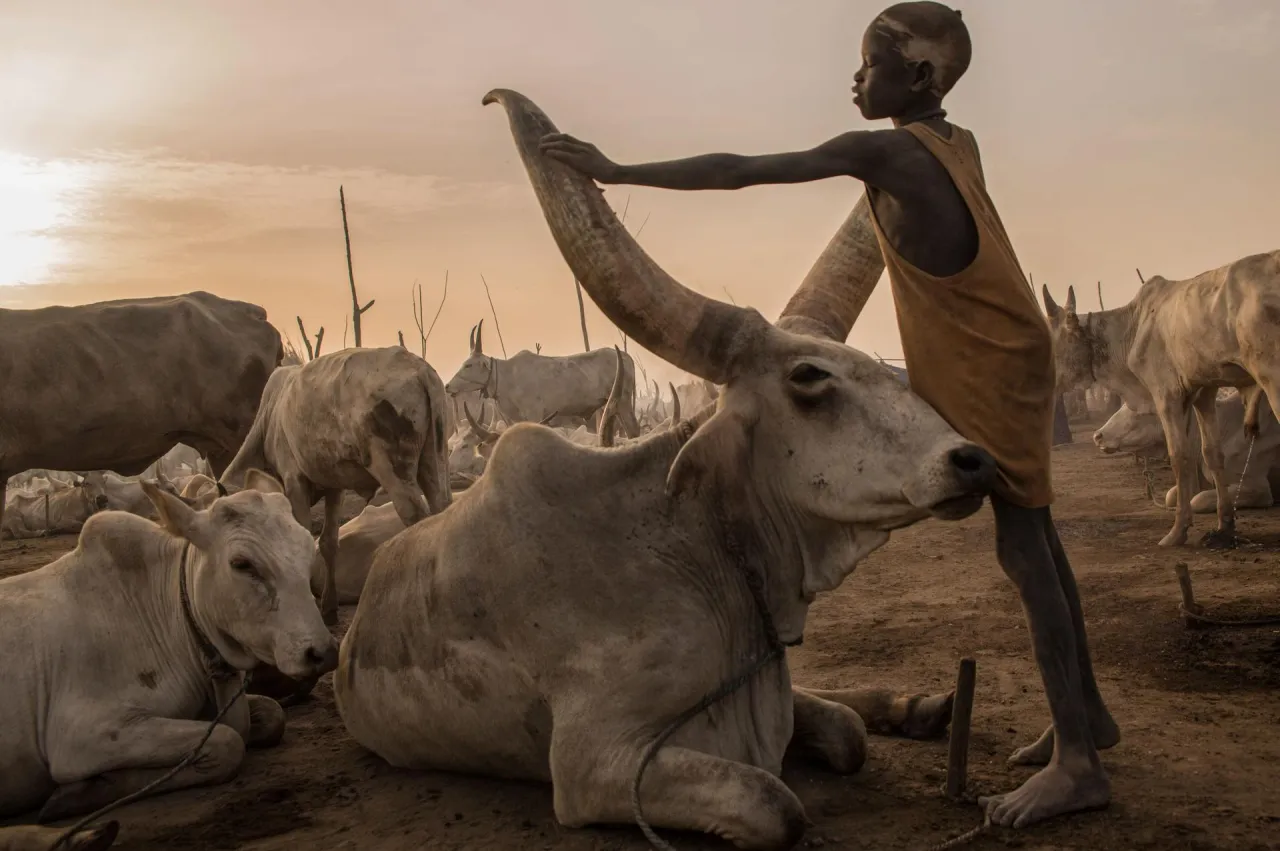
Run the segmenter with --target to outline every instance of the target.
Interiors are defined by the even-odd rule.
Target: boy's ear
[[[914,92],[932,91],[935,87],[936,77],[936,70],[932,62],[924,60],[914,63],[914,77],[910,88]]]

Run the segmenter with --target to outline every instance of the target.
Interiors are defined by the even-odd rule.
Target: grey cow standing
[[[321,612],[328,625],[337,623],[338,599],[335,572],[342,491],[350,489],[369,501],[381,485],[406,527],[446,508],[452,500],[448,482],[444,386],[439,376],[427,362],[398,346],[348,349],[326,354],[300,366],[282,366],[274,372],[267,383],[254,425],[240,450],[219,480],[224,487],[237,487],[248,468],[259,467],[280,476],[298,521],[310,529],[310,509],[322,496],[326,504],[319,546],[325,577],[321,599]]]
[[[483,323],[483,319],[472,331],[470,354],[445,388],[452,395],[476,392],[492,401],[506,423],[550,421],[552,425],[574,426],[591,420],[604,406],[610,394],[616,361],[612,351],[606,348],[565,356],[546,356],[523,351],[508,359],[496,358],[483,352]],[[635,414],[635,366],[631,356],[622,353],[624,381],[618,400],[618,420],[624,434],[633,438],[641,433]]]

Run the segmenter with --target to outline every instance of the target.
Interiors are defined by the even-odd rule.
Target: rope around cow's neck
[[[724,532],[725,544],[731,559],[741,572],[756,605],[765,634],[767,651],[744,668],[742,672],[703,697],[698,703],[681,713],[667,725],[643,752],[631,788],[631,801],[634,820],[650,844],[660,851],[677,851],[672,845],[659,837],[644,817],[640,800],[640,788],[645,771],[664,743],[679,729],[699,714],[737,691],[768,665],[779,658],[785,658],[786,645],[780,640],[765,596],[762,571],[753,570],[729,523],[725,521],[721,507],[717,518]],[[958,836],[932,847],[927,851],[947,851],[965,844],[989,829],[991,823],[989,813],[980,825]]]
[[[185,619],[195,638],[211,684],[215,707],[218,703],[219,683],[229,677],[227,670],[240,674],[241,680],[239,688],[230,700],[218,710],[197,745],[174,767],[142,788],[111,803],[83,818],[64,831],[51,846],[50,851],[56,851],[77,833],[112,811],[143,798],[156,788],[174,777],[197,757],[218,725],[232,707],[245,695],[249,682],[249,676],[230,667],[214,649],[214,660],[209,657],[208,650],[211,646],[195,622],[189,607],[186,578],[188,555],[191,546],[188,542],[184,547],[180,564],[180,601]]]

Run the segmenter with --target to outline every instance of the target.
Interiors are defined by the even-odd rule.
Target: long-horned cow
[[[220,473],[247,435],[268,377],[284,356],[281,337],[258,305],[224,299],[205,292],[25,310],[0,309],[0,371],[4,384],[3,417],[0,423],[0,516],[3,512],[4,483],[10,475],[34,467],[68,470],[110,470],[123,475],[137,475],[180,442],[199,450]]]
[[[530,100],[510,90],[494,90],[484,100],[505,106],[514,137],[548,224],[570,268],[595,303],[627,336],[676,366],[723,386],[718,407],[615,450],[576,446],[544,426],[516,423],[499,438],[485,475],[447,511],[401,533],[379,548],[341,651],[334,696],[354,739],[396,766],[551,781],[556,818],[567,826],[631,821],[631,783],[658,731],[739,674],[746,683],[706,712],[693,716],[649,762],[638,791],[643,812],[654,826],[713,831],[749,848],[779,849],[793,846],[807,823],[801,802],[778,777],[788,747],[815,755],[840,772],[857,771],[865,756],[865,729],[937,736],[945,729],[950,696],[915,700],[880,690],[816,691],[792,687],[783,645],[799,643],[814,595],[834,588],[895,530],[931,516],[958,520],[977,510],[997,475],[991,455],[957,435],[936,412],[867,356],[842,344],[883,263],[873,240],[866,240],[865,206],[851,217],[774,326],[753,310],[713,301],[673,281],[636,244],[590,180],[541,156],[537,140],[556,128]]]
[[[104,511],[86,522],[75,549],[43,568],[0,581],[0,673],[6,693],[0,704],[0,819],[38,808],[42,823],[91,811],[141,790],[180,764],[206,737],[213,713],[230,706],[197,758],[149,794],[227,781],[240,769],[246,746],[270,746],[280,741],[285,721],[282,708],[267,698],[238,696],[244,672],[266,662],[297,678],[317,677],[336,666],[337,645],[322,621],[308,584],[315,547],[309,531],[298,525],[277,481],[255,469],[246,478],[246,489],[199,512],[146,482],[143,486],[159,512],[160,524],[124,512]]]
[[[1059,390],[1084,389],[1096,382],[1115,392],[1138,411],[1149,396],[1163,427],[1178,488],[1178,502],[1173,527],[1160,542],[1160,546],[1185,545],[1192,522],[1191,498],[1196,491],[1197,467],[1186,424],[1193,409],[1201,437],[1203,458],[1217,493],[1217,529],[1206,536],[1207,545],[1228,546],[1233,542],[1235,519],[1216,418],[1216,392],[1221,386],[1246,389],[1256,385],[1274,405],[1280,394],[1280,251],[1249,256],[1183,281],[1154,276],[1146,280],[1133,300],[1123,307],[1089,314],[1082,321],[1076,312],[1074,288],[1069,288],[1065,307],[1059,307],[1044,287],[1043,296],[1053,334]],[[1245,410],[1245,427],[1251,435],[1257,433],[1258,413],[1256,403]]]
[[[522,351],[507,360],[488,355],[483,352],[483,323],[482,319],[472,331],[470,354],[447,384],[446,391],[451,395],[474,390],[493,400],[500,415],[509,424],[541,421],[551,415],[556,425],[577,425],[571,420],[588,421],[604,406],[609,394],[614,372],[614,360],[610,350],[605,348],[564,356],[551,356]],[[639,436],[640,430],[635,414],[635,365],[630,356],[624,353],[625,382],[619,404],[619,419],[624,433],[630,437]]]
[[[441,378],[427,362],[399,346],[339,350],[314,359],[304,365],[279,367],[266,384],[258,414],[241,449],[220,478],[221,485],[236,487],[249,468],[261,468],[281,477],[299,523],[310,528],[310,509],[320,498],[324,498],[324,523],[318,543],[325,576],[320,608],[327,624],[337,623],[338,597],[335,572],[342,491],[351,489],[369,502],[380,485],[385,490],[406,527],[450,505],[445,427],[445,394]]]

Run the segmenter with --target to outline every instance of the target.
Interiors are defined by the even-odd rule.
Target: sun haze
[[[479,104],[486,90],[509,86],[531,96],[560,126],[624,163],[718,151],[755,153],[804,148],[864,124],[849,100],[862,32],[886,4],[859,0],[652,0],[638,5],[566,0],[485,3],[210,0],[119,0],[110,4],[47,0],[7,14],[0,49],[0,307],[34,307],[202,289],[264,305],[276,327],[298,341],[295,316],[326,329],[326,351],[340,346],[350,309],[337,186],[346,190],[356,279],[362,301],[377,300],[363,320],[366,346],[416,340],[409,288],[422,284],[429,324],[448,270],[449,295],[428,346],[428,358],[446,380],[466,354],[469,326],[491,313],[480,276],[488,280],[506,349],[567,353],[583,347],[572,280],[543,222],[501,114]],[[1095,306],[1098,280],[1108,307],[1129,300],[1142,273],[1181,278],[1279,245],[1280,173],[1274,150],[1280,115],[1266,107],[1280,88],[1280,69],[1270,55],[1280,34],[1280,11],[1271,0],[1134,0],[1124,3],[973,0],[960,6],[973,38],[973,65],[946,101],[952,118],[977,133],[990,188],[1026,270],[1060,297],[1075,283],[1083,310]],[[715,298],[749,304],[774,317],[863,190],[854,180],[698,194],[612,186],[607,195],[648,252],[681,282]],[[892,358],[901,354],[888,285],[881,283],[850,338],[851,345]],[[618,334],[588,301],[587,316],[592,347],[621,342]],[[641,353],[650,378],[677,374]],[[485,349],[501,355],[498,334],[487,319]]]

